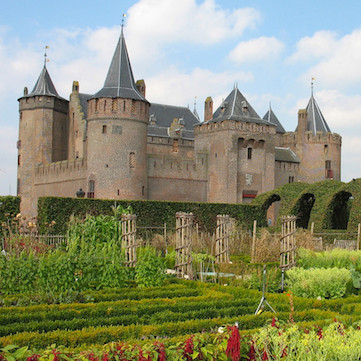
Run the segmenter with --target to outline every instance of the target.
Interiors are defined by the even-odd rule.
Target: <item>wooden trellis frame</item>
[[[215,245],[215,263],[228,263],[230,260],[230,237],[234,234],[235,220],[228,215],[217,215],[217,221]]]
[[[136,263],[136,250],[137,246],[136,241],[136,222],[137,216],[133,214],[122,214],[121,218],[122,228],[122,242],[121,246],[124,251],[125,257],[125,265],[129,267],[135,267]]]
[[[175,269],[177,277],[184,278],[186,275],[189,279],[193,278],[192,265],[192,238],[194,218],[193,213],[176,212],[176,252]]]
[[[281,218],[282,230],[282,235],[280,241],[280,268],[284,270],[289,269],[295,265],[296,259],[295,255],[296,251],[296,240],[295,236],[296,230],[296,224],[297,216],[285,216]]]

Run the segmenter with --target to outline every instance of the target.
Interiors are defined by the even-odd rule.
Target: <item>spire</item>
[[[331,131],[313,95],[313,89],[312,87],[311,93],[311,97],[309,101],[306,109],[307,111],[307,130],[312,132],[315,136],[317,132],[321,132],[325,133],[327,132],[331,132]]]
[[[146,100],[137,89],[134,79],[123,32],[123,24],[122,26],[121,34],[116,47],[105,81],[103,88],[94,95],[93,98],[107,97],[114,98],[118,97],[146,101]]]
[[[220,107],[216,111],[213,116],[213,120],[220,119],[229,119],[240,120],[253,119],[261,121],[260,117],[258,115],[239,90],[237,86],[235,85],[232,91],[222,103]]]
[[[281,123],[273,111],[271,107],[271,102],[270,102],[268,111],[263,118],[263,120],[265,120],[269,123],[276,125],[276,132],[278,133],[282,133],[282,134],[286,132]]]
[[[200,118],[197,111],[196,106],[196,98],[197,98],[195,95],[194,102],[194,108],[193,112],[194,116],[198,119],[199,122],[200,120]]]
[[[36,83],[31,93],[30,93],[25,97],[30,97],[40,95],[49,96],[53,96],[59,98],[61,98],[58,94],[52,81],[44,62],[44,66]]]

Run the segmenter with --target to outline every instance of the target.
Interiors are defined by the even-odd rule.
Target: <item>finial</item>
[[[49,49],[49,46],[46,45],[44,48],[44,67],[46,67],[46,63],[50,61],[49,60],[47,57],[47,49]]]
[[[196,109],[196,102],[197,96],[195,96],[194,99],[194,109]]]
[[[268,122],[271,122],[271,101],[269,101],[269,107],[268,118]]]
[[[311,82],[311,95],[313,96],[314,81],[315,79],[316,78],[312,77]]]
[[[123,35],[123,31],[125,18],[127,16],[126,13],[123,13],[122,18],[122,23],[121,28],[122,30],[121,31]]]

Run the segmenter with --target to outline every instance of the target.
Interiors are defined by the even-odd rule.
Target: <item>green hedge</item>
[[[9,218],[8,214],[11,215],[16,216],[20,211],[20,197],[12,196],[0,196],[0,221],[1,223],[5,221]]]
[[[217,214],[228,214],[247,226],[251,226],[254,219],[260,224],[265,224],[266,218],[264,210],[259,206],[244,204],[200,203],[186,202],[149,201],[133,200],[115,200],[87,199],[71,198],[49,197],[41,197],[38,201],[38,216],[40,219],[40,231],[45,231],[45,227],[41,226],[55,220],[54,232],[65,234],[69,219],[72,214],[80,216],[87,214],[97,215],[100,214],[112,214],[111,207],[117,204],[126,208],[131,206],[133,213],[137,215],[137,223],[139,227],[145,226],[152,227],[162,227],[166,222],[168,227],[175,227],[175,214],[180,211],[185,212],[192,212],[195,216],[198,223],[206,230],[210,231],[214,229]]]

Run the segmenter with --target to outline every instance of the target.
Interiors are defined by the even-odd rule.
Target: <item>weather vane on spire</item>
[[[46,68],[46,63],[50,61],[49,60],[47,57],[47,49],[49,49],[49,46],[46,45],[44,48],[44,65]]]
[[[122,15],[122,26],[121,24],[122,32],[123,32],[125,18],[127,15],[128,14],[124,13]]]
[[[311,95],[313,95],[314,82],[315,78],[313,77],[312,76],[311,83]]]

